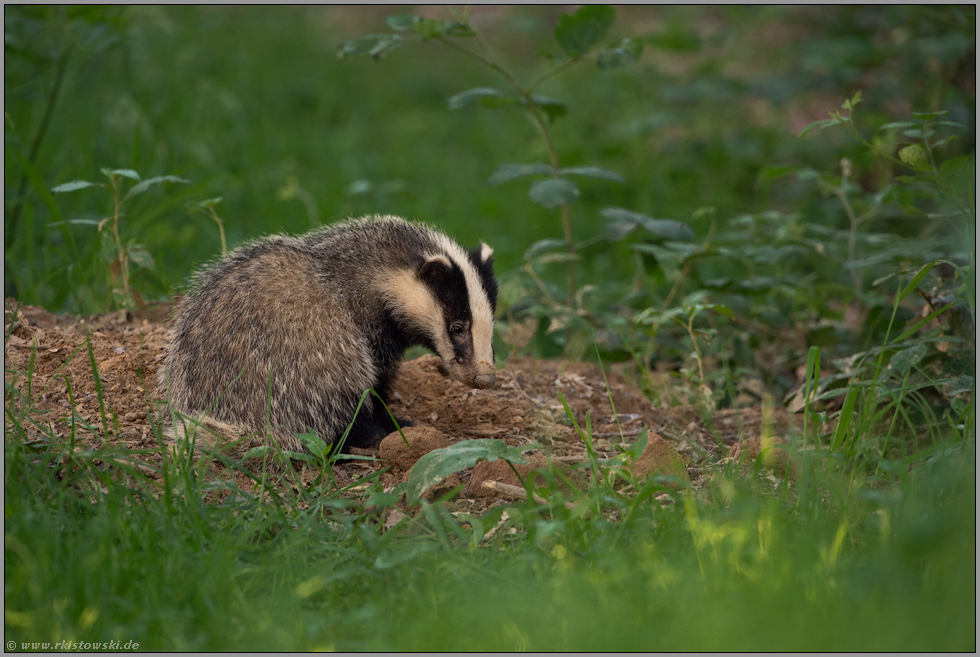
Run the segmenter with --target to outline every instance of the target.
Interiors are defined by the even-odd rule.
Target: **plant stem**
[[[112,188],[114,199],[114,210],[112,223],[113,231],[118,253],[118,259],[123,285],[123,303],[127,304],[130,298],[128,279],[128,259],[124,251],[120,237],[118,225],[121,206],[121,201],[119,193],[119,178],[114,176],[112,179]]]

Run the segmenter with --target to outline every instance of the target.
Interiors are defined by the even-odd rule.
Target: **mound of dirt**
[[[542,450],[533,455],[532,468],[552,460],[570,465],[586,459],[586,448],[579,430],[589,425],[598,458],[611,458],[645,429],[649,432],[649,445],[636,466],[638,474],[675,474],[698,482],[706,454],[721,459],[737,441],[761,436],[762,419],[758,409],[719,412],[704,419],[691,407],[658,407],[649,402],[639,389],[614,373],[604,373],[591,363],[510,359],[498,370],[496,386],[485,390],[471,389],[448,377],[437,356],[426,356],[404,363],[395,384],[391,412],[416,424],[405,431],[411,445],[406,446],[397,432],[366,453],[380,457],[393,466],[385,483],[403,480],[412,464],[425,452],[472,438],[497,438],[514,447],[540,443]],[[50,435],[66,440],[74,427],[76,448],[101,448],[108,444],[145,450],[143,459],[149,462],[162,458],[152,424],[158,421],[162,404],[156,384],[168,335],[168,326],[155,318],[169,316],[163,309],[152,318],[134,318],[116,313],[84,318],[56,316],[43,309],[20,306],[8,299],[5,304],[5,382],[9,386],[6,402],[15,415],[24,409],[29,420],[20,424],[29,441],[48,441]],[[469,482],[464,496],[490,499],[481,483],[489,480],[517,486],[519,482],[505,462],[481,463],[471,472],[462,472],[458,483]],[[768,420],[771,434],[782,435],[794,419],[778,408]],[[385,464],[359,462],[343,466],[354,479]],[[5,417],[5,436],[15,436],[9,415]],[[562,396],[574,420],[566,412]]]

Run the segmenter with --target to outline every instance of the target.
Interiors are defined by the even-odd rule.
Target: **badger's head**
[[[427,255],[416,270],[402,273],[397,295],[402,317],[412,326],[415,339],[439,355],[452,376],[474,388],[489,388],[495,384],[495,362],[492,342],[497,293],[497,285],[493,272],[492,248],[482,242],[477,250],[466,251],[451,240],[440,235],[438,252]]]

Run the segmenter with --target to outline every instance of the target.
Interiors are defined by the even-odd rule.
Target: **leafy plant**
[[[449,22],[406,14],[390,16],[386,23],[397,33],[368,35],[349,40],[339,47],[339,57],[369,56],[377,60],[403,45],[406,39],[399,32],[407,32],[421,42],[435,40],[479,62],[502,78],[509,88],[509,94],[492,87],[476,87],[461,92],[447,99],[448,107],[454,110],[476,105],[488,108],[519,107],[537,128],[546,147],[550,163],[501,164],[487,181],[492,186],[527,177],[541,177],[529,187],[528,195],[532,201],[550,210],[559,212],[563,234],[564,256],[552,255],[546,262],[563,262],[567,272],[566,294],[563,304],[552,304],[566,316],[575,314],[581,307],[575,276],[575,266],[579,256],[571,225],[571,206],[582,194],[570,177],[580,177],[624,183],[619,173],[593,166],[562,167],[551,129],[551,124],[568,113],[564,102],[534,92],[545,81],[579,62],[593,60],[600,69],[619,68],[633,63],[640,57],[643,47],[641,41],[626,38],[596,51],[596,47],[604,40],[615,19],[615,9],[605,5],[585,5],[572,14],[562,14],[554,30],[554,38],[561,52],[548,57],[557,63],[529,83],[522,83],[499,59],[471,20],[468,8],[462,12],[453,11],[456,21]],[[473,39],[476,49],[461,45],[458,39]],[[553,240],[535,245],[552,247]]]
[[[108,191],[113,196],[113,209],[111,215],[97,222],[83,219],[69,220],[68,223],[95,225],[102,236],[102,255],[108,261],[107,274],[112,284],[121,283],[121,288],[113,288],[113,296],[120,307],[130,309],[142,304],[142,299],[137,292],[130,287],[129,263],[150,270],[154,268],[153,256],[142,245],[130,240],[124,244],[120,234],[119,221],[123,213],[123,206],[127,201],[157,185],[167,182],[174,183],[184,183],[188,181],[173,175],[157,176],[143,180],[136,171],[129,169],[110,169],[104,168],[100,171],[109,179],[108,184],[77,180],[61,184],[52,189],[51,193],[66,193],[94,187]],[[123,178],[133,181],[124,195],[122,185]]]

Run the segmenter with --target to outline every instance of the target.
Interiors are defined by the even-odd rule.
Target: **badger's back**
[[[406,346],[419,343],[445,356],[439,333],[443,301],[418,282],[418,273],[432,257],[454,261],[473,257],[438,231],[391,217],[375,217],[324,228],[299,237],[273,236],[249,244],[195,276],[189,295],[178,305],[173,333],[160,383],[174,410],[239,428],[238,433],[271,434],[284,450],[303,451],[295,434],[312,430],[329,443],[336,441],[352,419],[362,392],[372,387],[385,399]],[[365,445],[382,436],[370,417],[384,425],[383,410],[369,397],[357,418],[365,417],[360,442]],[[490,330],[496,291],[491,272],[490,311]]]

